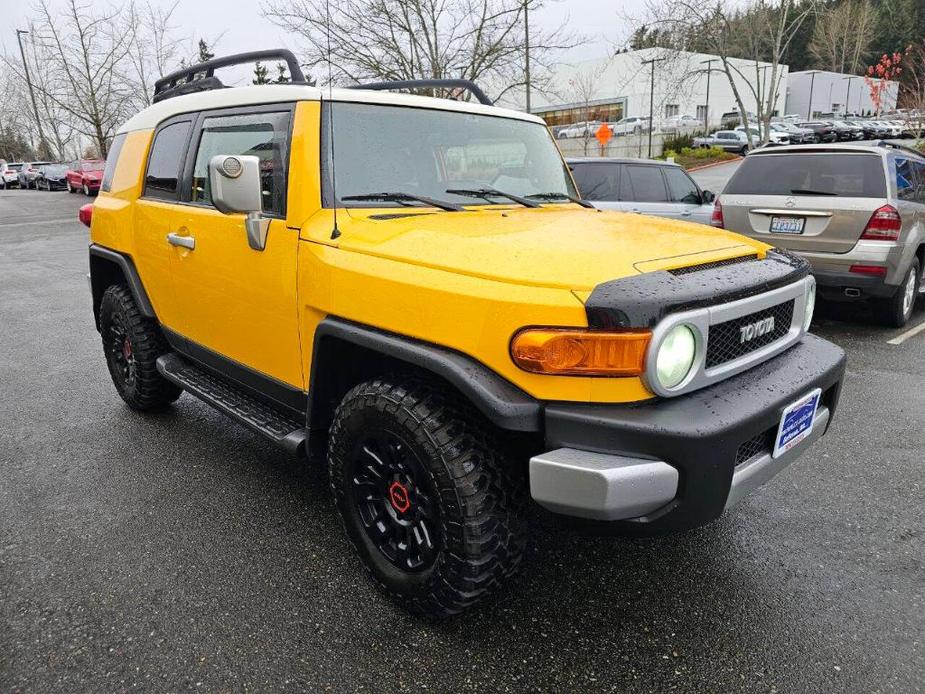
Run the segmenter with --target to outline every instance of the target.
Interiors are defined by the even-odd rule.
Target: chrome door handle
[[[195,239],[191,236],[182,236],[178,233],[172,232],[167,235],[167,241],[172,245],[186,248],[190,250],[195,250]]]

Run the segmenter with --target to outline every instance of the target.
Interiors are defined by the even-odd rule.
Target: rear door
[[[710,224],[713,209],[713,205],[705,205],[702,201],[702,194],[699,188],[685,171],[678,167],[670,166],[663,166],[662,169],[668,189],[669,197],[670,216],[681,219],[704,224]]]
[[[874,211],[887,203],[886,168],[881,154],[840,150],[817,150],[813,152],[782,152],[750,155],[742,163],[725,188],[721,200],[726,228],[742,233],[770,244],[797,251],[833,253],[846,253],[856,245]]]
[[[670,202],[666,184],[660,166],[648,164],[624,164],[620,182],[619,198],[626,211],[654,216],[671,217],[677,216],[678,212],[675,205]]]

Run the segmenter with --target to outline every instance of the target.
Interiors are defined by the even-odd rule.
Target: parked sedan
[[[53,162],[41,161],[33,162],[24,163],[18,174],[18,180],[20,188],[27,188],[25,189],[35,188],[35,182],[39,172],[39,167]]]
[[[7,189],[11,187],[19,187],[19,180],[18,176],[23,164],[18,162],[14,163],[8,163],[4,160],[0,160],[0,189]]]
[[[889,136],[889,132],[885,127],[879,126],[869,120],[861,119],[848,119],[846,122],[862,129],[863,135],[863,139],[868,140],[872,140],[885,138]]]
[[[49,191],[58,190],[64,190],[67,188],[66,175],[68,168],[65,164],[46,164],[39,167],[35,182],[36,189]]]
[[[718,147],[726,151],[736,153],[745,154],[750,148],[747,135],[743,132],[735,130],[720,130],[708,136],[695,138],[693,142],[694,147],[700,147],[704,148],[713,147]]]
[[[66,176],[67,191],[71,193],[81,191],[87,196],[98,193],[102,179],[105,162],[101,160],[83,160],[70,163]]]
[[[685,220],[705,224],[710,224],[715,196],[712,192],[702,190],[680,166],[662,161],[637,159],[599,158],[576,158],[567,160],[582,198],[590,202],[597,208]]]

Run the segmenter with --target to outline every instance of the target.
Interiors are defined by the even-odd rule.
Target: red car
[[[68,192],[73,193],[81,191],[87,196],[98,193],[103,175],[105,162],[101,160],[81,160],[70,163],[66,176],[66,183]]]

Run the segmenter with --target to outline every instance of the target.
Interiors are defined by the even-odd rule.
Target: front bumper
[[[716,385],[677,398],[656,400],[637,406],[557,404],[545,408],[546,452],[530,460],[530,493],[539,504],[557,513],[608,523],[626,533],[653,534],[689,529],[707,523],[790,464],[826,431],[836,407],[845,367],[844,351],[830,343],[808,334],[801,342],[777,357]],[[775,460],[770,453],[782,412],[788,405],[817,387],[823,391],[813,430],[808,438]]]

